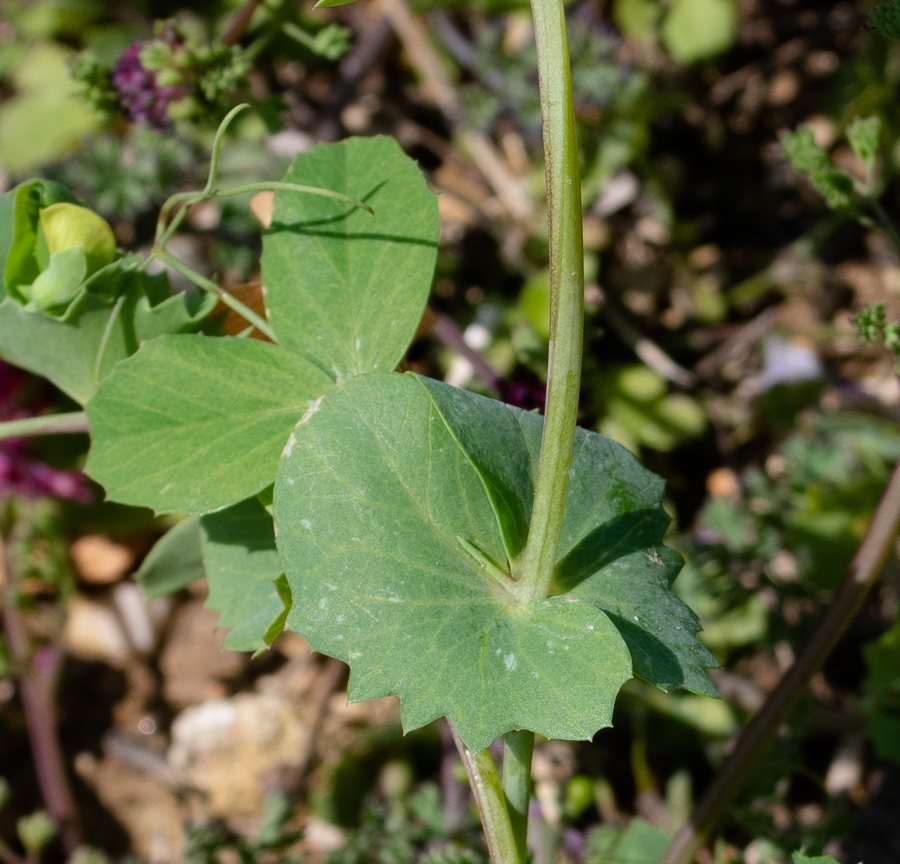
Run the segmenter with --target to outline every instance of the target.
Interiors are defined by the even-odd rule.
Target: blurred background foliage
[[[534,862],[652,862],[690,811],[730,743],[787,668],[847,567],[900,452],[900,389],[892,355],[859,341],[850,319],[865,304],[884,301],[889,320],[900,313],[900,254],[885,230],[900,218],[900,45],[867,27],[868,0],[571,0],[568,11],[583,178],[587,321],[580,423],[621,441],[667,480],[671,540],[688,562],[675,585],[703,622],[703,639],[723,665],[713,673],[720,702],[630,683],[620,695],[615,725],[588,744],[541,743],[535,769]],[[527,5],[519,0],[374,0],[317,12],[292,0],[177,2],[173,0],[1,0],[0,5],[0,181],[6,189],[34,174],[62,182],[111,223],[121,248],[147,251],[160,204],[173,192],[202,187],[214,126],[235,103],[251,101],[223,149],[223,184],[280,177],[295,153],[350,134],[393,134],[418,161],[441,200],[442,240],[431,305],[406,367],[534,409],[543,407],[549,290],[535,54]],[[25,660],[47,656],[85,844],[71,861],[216,862],[477,862],[486,854],[452,747],[438,728],[402,739],[395,703],[345,706],[342,673],[288,633],[259,658],[224,652],[201,583],[147,603],[132,575],[169,522],[108,504],[80,473],[86,436],[0,443],[1,522],[19,573],[10,602],[30,637],[28,658],[0,638],[0,856],[47,862],[66,860],[56,827],[45,824],[20,696]],[[788,862],[795,849],[873,864],[900,858],[900,700],[897,559],[892,557],[866,606],[743,791],[702,862]],[[247,297],[255,292],[265,200],[208,201],[194,209],[171,248],[185,261]],[[815,184],[793,168],[778,141],[805,124],[804,140],[859,200],[878,201],[887,221],[829,208]],[[73,407],[48,385],[0,365],[1,419]],[[876,151],[868,164],[846,138],[857,118],[880,118]]]

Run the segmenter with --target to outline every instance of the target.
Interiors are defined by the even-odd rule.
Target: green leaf
[[[265,649],[281,630],[286,614],[286,605],[275,584],[282,572],[276,548],[272,517],[256,498],[251,498],[224,510],[203,516],[201,520],[203,535],[203,556],[206,564],[209,593],[206,606],[219,613],[219,627],[232,628],[225,641],[225,647],[232,650],[249,651]]]
[[[613,7],[613,19],[617,27],[629,38],[638,40],[642,39],[650,33],[656,25],[661,15],[661,7],[657,0],[615,0]]]
[[[105,487],[110,498],[123,503],[152,507],[159,512],[202,514],[242,501],[272,484],[281,451],[292,427],[331,381],[309,362],[278,347],[255,340],[184,335],[161,337],[146,343],[134,356],[119,364],[87,407],[93,442],[86,471]]]
[[[392,371],[404,354],[418,326],[430,289],[436,257],[439,225],[436,196],[430,192],[417,165],[404,154],[394,139],[378,137],[317,146],[296,158],[284,181],[328,188],[362,200],[374,208],[375,216],[331,199],[281,191],[276,194],[272,224],[264,239],[262,275],[269,318],[282,346],[310,360],[335,379],[344,379],[367,371]]]
[[[840,864],[832,856],[821,856],[809,857],[796,851],[792,856],[792,864]]]
[[[177,592],[193,582],[206,576],[201,549],[201,535],[198,517],[189,517],[180,521],[158,540],[144,560],[136,575],[148,601]]]
[[[697,617],[670,587],[684,564],[680,555],[662,544],[670,519],[662,508],[663,480],[646,470],[623,448],[606,437],[578,428],[576,438],[553,591],[589,601],[607,613],[620,632],[631,652],[634,674],[667,690],[681,687],[710,697],[718,694],[704,670],[719,664],[696,637],[700,627]],[[517,415],[535,470],[538,463],[542,430],[542,417],[511,408]]]
[[[658,864],[671,838],[668,833],[639,818],[633,818],[624,832],[608,826],[602,826],[589,835],[586,859],[591,864]]]
[[[794,132],[788,132],[783,135],[780,143],[782,151],[788,159],[795,170],[806,175],[812,185],[825,199],[829,207],[840,212],[846,212],[852,210],[853,181],[849,176],[833,168],[826,152],[816,141],[811,127],[804,125]]]
[[[278,546],[295,601],[287,625],[305,636],[314,648],[351,664],[350,698],[355,701],[394,693],[401,698],[404,728],[416,728],[443,714],[452,718],[468,748],[478,751],[510,729],[529,729],[551,738],[585,739],[610,721],[615,694],[631,672],[630,656],[616,627],[594,602],[569,593],[523,608],[517,602],[497,510],[518,493],[513,489],[498,490],[504,483],[521,484],[521,471],[491,472],[491,459],[503,449],[516,465],[528,464],[524,436],[497,419],[497,409],[507,410],[518,423],[531,416],[477,396],[446,387],[409,376],[368,375],[336,387],[297,426],[282,459],[274,493]],[[594,486],[612,471],[616,482],[605,485],[610,499],[594,513],[621,516],[633,503],[644,504],[651,476],[625,450],[607,442],[618,461],[595,465],[582,483]],[[584,526],[593,538],[597,525]]]
[[[900,0],[891,0],[891,2],[882,3],[875,8],[869,18],[869,24],[884,36],[894,39],[900,39]]]
[[[873,743],[878,756],[900,764],[900,619],[891,629],[874,642],[863,648],[868,673],[863,683],[863,697],[861,706],[866,717],[866,733]]]
[[[116,301],[94,295],[86,295],[75,310],[70,310],[65,321],[37,311],[28,311],[14,299],[8,297],[0,303],[0,358],[47,378],[77,402],[84,404],[92,397],[99,382],[110,372],[117,362],[136,350],[137,344],[129,318],[137,300],[136,289]]]
[[[673,0],[662,24],[661,35],[663,45],[676,61],[686,64],[707,60],[729,49],[737,36],[737,12],[734,0]]]
[[[355,0],[317,0],[317,1],[313,8],[326,8],[347,5],[357,1]]]
[[[0,196],[0,301],[6,297],[6,261],[14,241],[15,231],[15,191],[10,191]]]
[[[881,127],[881,119],[876,115],[864,119],[858,118],[847,130],[847,138],[853,151],[865,166],[867,174],[871,179],[877,160]]]

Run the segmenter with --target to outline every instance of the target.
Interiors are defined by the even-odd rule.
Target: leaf
[[[272,625],[286,617],[286,607],[274,583],[283,574],[276,549],[272,517],[256,498],[251,498],[217,513],[202,516],[203,554],[206,565],[209,593],[205,606],[219,612],[219,627],[232,628],[225,641],[225,647],[231,650],[247,651],[265,649],[281,628]]]
[[[524,608],[514,601],[502,533],[483,480],[460,441],[476,437],[476,411],[496,404],[467,393],[471,402],[463,429],[452,430],[431,394],[438,385],[407,376],[369,374],[332,389],[295,429],[279,468],[275,494],[278,546],[295,601],[287,625],[306,637],[314,649],[348,661],[352,670],[349,695],[352,702],[396,693],[401,699],[404,728],[415,729],[444,714],[452,718],[468,748],[479,751],[510,729],[529,729],[552,738],[585,739],[610,722],[615,693],[630,675],[629,655],[615,627],[599,609],[574,597],[555,597]],[[478,454],[483,455],[524,447],[521,439],[489,441],[496,415],[486,410]],[[464,414],[454,397],[443,400],[457,420]]]
[[[392,371],[404,354],[418,326],[429,294],[436,257],[439,226],[436,196],[428,190],[420,170],[392,138],[378,137],[317,146],[296,158],[284,181],[328,188],[364,201],[374,209],[375,215],[331,199],[281,191],[276,194],[272,223],[264,238],[262,275],[270,321],[281,346],[306,358],[335,379],[344,379],[367,371]]]
[[[92,443],[86,470],[117,502],[151,507],[160,512],[203,514],[242,501],[271,485],[280,454],[291,429],[331,381],[310,363],[275,346],[255,340],[184,335],[160,337],[144,344],[134,356],[119,364],[87,407]]]
[[[792,864],[840,864],[832,856],[821,856],[809,857],[796,851],[792,856]]]
[[[681,687],[703,695],[718,695],[704,670],[719,664],[696,637],[700,627],[697,617],[670,587],[684,564],[679,554],[662,544],[670,519],[661,506],[664,482],[643,467],[624,448],[603,436],[578,428],[559,547],[554,591],[589,601],[608,614],[630,649],[634,674],[667,690]],[[538,464],[543,422],[539,416],[511,408],[516,413],[535,471]]]
[[[737,13],[734,0],[673,0],[664,19],[661,30],[661,38],[666,49],[676,61],[686,64],[707,60],[729,49],[734,42],[737,32]]]
[[[863,683],[863,697],[861,706],[866,717],[866,733],[873,743],[878,757],[900,764],[900,620],[892,628],[875,641],[865,646],[863,650],[867,668],[867,675]]]
[[[642,39],[650,33],[656,25],[661,13],[660,4],[654,0],[615,0],[613,7],[613,18],[616,25],[627,37],[638,40]]]
[[[317,0],[317,1],[313,8],[326,8],[347,5],[357,1],[355,0]]]
[[[148,601],[174,593],[195,581],[206,576],[201,549],[201,535],[198,517],[189,517],[180,521],[158,540],[146,557],[136,574],[136,578],[143,588]]]
[[[869,18],[869,24],[885,37],[896,39],[900,39],[900,0],[891,0],[875,7]]]
[[[833,168],[826,152],[816,141],[812,128],[806,124],[794,132],[786,132],[781,138],[780,145],[783,152],[795,170],[806,175],[812,185],[825,199],[829,207],[840,212],[846,212],[852,210],[853,181],[849,176]]]
[[[590,864],[658,864],[671,838],[667,832],[639,818],[633,818],[624,831],[606,826],[601,826],[593,832],[588,839],[586,859]]]
[[[15,300],[8,297],[0,303],[0,358],[47,378],[73,399],[83,405],[92,397],[98,384],[120,360],[132,353],[138,346],[132,329],[128,323],[129,314],[137,300],[134,290],[117,301],[92,295],[84,297],[77,310],[71,311],[67,321],[36,311],[28,311]]]
[[[867,175],[871,178],[875,168],[877,160],[881,127],[881,121],[877,114],[864,119],[857,118],[847,130],[847,138],[854,153],[863,163],[866,169]]]

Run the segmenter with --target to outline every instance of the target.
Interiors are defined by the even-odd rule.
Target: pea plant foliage
[[[511,730],[528,730],[550,738],[587,739],[610,722],[616,692],[632,674],[661,686],[714,694],[704,669],[716,663],[696,638],[697,620],[670,588],[682,562],[662,541],[669,521],[661,506],[663,483],[619,445],[591,431],[577,430],[553,580],[546,597],[525,601],[518,587],[529,530],[543,429],[543,418],[428,378],[396,371],[416,331],[430,291],[439,238],[438,203],[415,163],[390,138],[378,137],[321,145],[297,157],[278,189],[263,241],[264,338],[222,335],[210,308],[216,297],[172,293],[164,276],[149,276],[145,261],[116,251],[110,235],[97,249],[87,239],[105,231],[102,221],[60,188],[35,180],[2,197],[6,296],[0,304],[0,355],[49,378],[86,407],[92,444],[86,469],[113,501],[185,516],[155,548],[142,569],[149,593],[172,590],[193,577],[201,560],[231,648],[262,650],[284,626],[304,636],[314,649],[349,663],[351,701],[397,695],[407,730],[446,715],[473,754]],[[61,201],[88,227],[60,229]],[[311,196],[306,185],[336,193]]]

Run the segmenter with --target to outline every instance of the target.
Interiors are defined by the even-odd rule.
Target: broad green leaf
[[[143,588],[148,601],[174,593],[206,575],[201,548],[201,535],[198,517],[188,517],[179,522],[160,538],[148,554],[136,574],[136,578]]]
[[[185,335],[160,337],[144,344],[134,356],[119,364],[87,407],[93,443],[85,470],[105,488],[109,497],[122,503],[151,507],[160,512],[204,514],[244,500],[272,484],[279,456],[292,427],[331,382],[322,372],[303,359],[274,345],[256,340]]]
[[[85,404],[95,392],[97,385],[117,363],[138,348],[132,324],[128,322],[138,298],[135,290],[117,300],[85,294],[75,310],[70,310],[65,321],[38,311],[28,311],[17,301],[8,297],[0,303],[0,358],[47,378],[78,403]]]
[[[206,565],[209,594],[205,605],[219,613],[219,627],[232,628],[225,641],[225,647],[232,650],[247,651],[265,649],[272,640],[270,632],[276,621],[286,616],[285,606],[275,584],[282,571],[275,545],[274,527],[271,516],[256,498],[251,498],[219,512],[205,515],[201,520],[203,539],[203,555]]]
[[[554,591],[587,600],[605,611],[618,628],[630,651],[635,674],[665,689],[683,688],[713,697],[717,694],[704,669],[719,665],[695,635],[701,629],[697,617],[670,587],[683,565],[680,555],[662,544],[670,520],[662,507],[663,481],[645,469],[620,445],[601,435],[577,429],[565,514],[560,540]],[[539,416],[510,408],[517,415],[535,470],[538,463],[543,422]]]
[[[363,201],[374,209],[374,215],[334,200],[281,191],[276,194],[272,224],[264,237],[262,275],[269,318],[282,347],[301,355],[338,380],[369,371],[392,371],[403,356],[418,326],[429,294],[436,256],[439,226],[436,196],[428,189],[420,170],[392,138],[356,138],[340,144],[322,144],[297,157],[284,180],[339,191]]]
[[[797,852],[792,854],[792,864],[840,864],[832,856],[822,856],[808,857],[801,853]]]
[[[677,62],[689,64],[709,59],[727,50],[733,43],[737,34],[737,12],[734,0],[672,0],[661,28],[661,38],[666,49]]]
[[[294,599],[287,625],[306,637],[314,649],[347,661],[352,668],[349,697],[354,701],[395,694],[401,698],[404,728],[415,729],[442,715],[450,716],[470,750],[479,751],[510,729],[529,729],[551,738],[585,739],[610,722],[615,695],[632,672],[628,651],[610,619],[594,605],[573,596],[554,597],[524,609],[512,597],[504,538],[482,477],[462,440],[481,456],[524,448],[521,436],[505,442],[493,411],[484,411],[484,423],[477,432],[476,413],[490,401],[469,394],[469,412],[462,412],[454,397],[440,400],[461,428],[453,431],[432,394],[438,385],[407,376],[377,374],[359,377],[335,388],[296,426],[280,464],[275,494],[278,547]]]
[[[142,296],[138,301],[135,311],[135,332],[139,341],[143,342],[161,335],[187,333],[196,329],[216,305],[217,299],[214,294],[199,291],[191,293],[179,292],[153,305],[147,296]]]

